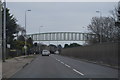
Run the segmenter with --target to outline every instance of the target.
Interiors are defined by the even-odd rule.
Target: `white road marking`
[[[70,66],[66,64],[64,65],[70,68]]]
[[[59,60],[57,59],[56,59],[57,61]]]
[[[72,67],[68,65],[56,58],[55,57],[56,60],[63,64],[69,68],[73,69],[72,70],[83,76],[84,76],[84,74],[73,68],[74,69],[70,68]]]
[[[75,69],[72,70],[74,71],[83,76],[84,76],[84,74]]]
[[[58,61],[60,61],[59,59]]]
[[[64,64],[64,62],[60,62],[63,64]]]
[[[70,68],[70,66],[61,61],[57,59],[55,59],[66,66]]]

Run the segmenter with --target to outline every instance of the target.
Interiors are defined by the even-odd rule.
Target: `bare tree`
[[[95,42],[99,42],[100,40],[100,36],[102,41],[103,42],[116,41],[117,39],[117,34],[119,33],[118,30],[118,29],[115,25],[115,19],[112,17],[93,17],[90,24],[89,23],[88,28],[91,32],[96,34],[97,35],[97,39],[92,39],[95,40],[97,41]]]
[[[118,12],[118,8],[116,6],[114,9],[110,11],[111,15],[111,16],[114,20],[115,21],[119,20],[118,19],[118,15],[117,17],[118,13],[117,10]]]
[[[93,17],[90,24],[89,23],[88,28],[91,32],[92,33],[96,34],[97,38],[96,37],[92,37],[94,38],[90,41],[94,43],[97,42],[97,43],[100,42],[100,36],[102,38],[102,42],[116,42],[120,41],[120,2],[118,2],[118,6],[114,8],[115,9],[110,11],[111,15],[112,16],[106,17]]]
[[[111,13],[113,18],[115,22],[115,25],[116,29],[115,27],[117,34],[116,33],[117,37],[117,41],[120,41],[120,2],[119,0],[117,7],[115,7],[113,11],[112,9],[110,12]]]
[[[95,42],[99,42],[100,40],[100,32],[101,28],[100,23],[100,18],[96,17],[93,17],[90,24],[88,25],[88,29],[92,32],[90,33],[95,33],[97,35],[98,39],[99,40],[95,39],[91,39],[95,41]]]

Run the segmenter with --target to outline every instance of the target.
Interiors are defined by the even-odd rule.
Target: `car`
[[[50,51],[48,50],[43,50],[42,52],[42,56],[49,56],[50,55]]]
[[[59,54],[59,51],[55,51],[55,54]]]

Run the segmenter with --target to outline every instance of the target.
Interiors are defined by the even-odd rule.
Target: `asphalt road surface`
[[[110,68],[103,66],[102,66],[95,64],[85,62],[71,58],[58,55],[54,55],[52,54],[49,56],[41,56],[41,55],[37,57],[34,61],[18,72],[14,75],[13,74],[12,78],[118,78],[118,71],[119,70]]]
[[[0,80],[2,77],[2,60],[0,60]]]

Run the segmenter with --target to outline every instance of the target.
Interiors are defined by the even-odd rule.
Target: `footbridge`
[[[31,37],[33,40],[34,41],[90,41],[93,37],[97,37],[96,36],[95,34],[86,33],[74,32],[48,32],[46,33],[42,33],[28,34],[27,37]]]

